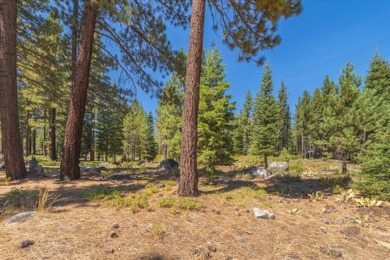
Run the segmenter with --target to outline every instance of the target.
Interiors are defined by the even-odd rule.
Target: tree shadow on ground
[[[70,205],[79,206],[91,206],[89,202],[86,198],[86,194],[103,192],[117,191],[124,196],[128,194],[135,193],[145,188],[148,183],[152,183],[156,184],[163,180],[177,180],[175,176],[165,171],[149,171],[140,171],[129,173],[125,172],[109,175],[98,173],[82,173],[81,178],[75,181],[66,180],[64,181],[59,181],[59,174],[54,172],[45,176],[33,176],[21,180],[13,181],[6,185],[12,187],[9,192],[4,193],[0,193],[0,210],[6,206],[12,206],[18,209],[29,210],[33,210],[36,204],[40,188],[47,187],[51,193],[59,196],[53,206],[66,206]]]
[[[344,175],[330,175],[324,178],[319,177],[304,178],[300,175],[296,174],[277,174],[265,179],[254,177],[251,174],[234,171],[228,171],[230,172],[218,173],[217,180],[218,185],[216,187],[223,185],[223,187],[209,191],[202,191],[203,194],[210,194],[225,193],[245,187],[252,187],[255,185],[265,190],[268,194],[272,194],[288,198],[307,198],[309,194],[314,194],[320,192],[331,195],[333,192],[333,188],[337,186],[341,188],[348,188],[351,181],[351,177]],[[238,176],[244,176],[245,180],[234,178]]]

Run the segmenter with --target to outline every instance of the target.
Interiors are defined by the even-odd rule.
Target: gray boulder
[[[288,168],[289,166],[287,162],[272,162],[268,167],[268,172],[271,174],[278,174],[283,173],[288,171]]]
[[[23,223],[32,219],[35,218],[37,212],[35,211],[28,211],[16,215],[10,218],[5,224],[8,225],[13,225]]]
[[[254,176],[256,177],[267,178],[270,176],[270,175],[264,167],[256,167],[252,169],[250,173]]]
[[[176,168],[178,168],[178,163],[173,159],[166,159],[160,162],[160,166],[159,166],[161,170],[164,170],[171,171]]]

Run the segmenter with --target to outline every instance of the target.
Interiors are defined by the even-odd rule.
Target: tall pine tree
[[[273,94],[272,70],[269,64],[267,64],[264,69],[261,88],[256,97],[254,108],[254,123],[252,141],[251,154],[263,155],[265,168],[268,168],[268,156],[275,154],[278,137],[278,109],[277,103]]]

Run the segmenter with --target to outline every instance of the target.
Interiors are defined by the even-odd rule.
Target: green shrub
[[[290,173],[302,173],[304,170],[301,166],[297,165],[290,165],[288,170],[289,170]]]
[[[171,208],[175,203],[175,199],[171,198],[162,198],[159,202],[160,207],[167,208]]]

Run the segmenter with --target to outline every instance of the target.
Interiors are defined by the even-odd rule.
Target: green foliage
[[[289,165],[289,169],[288,169],[290,173],[301,173],[305,170],[299,165]]]
[[[215,166],[219,164],[231,164],[233,161],[232,157],[233,151],[232,143],[233,119],[233,111],[236,105],[231,102],[231,96],[225,94],[229,87],[229,83],[225,79],[224,66],[219,52],[214,46],[207,54],[203,64],[203,68],[201,77],[200,98],[198,121],[198,163],[205,165],[211,175],[215,173]]]
[[[290,110],[288,102],[288,96],[285,84],[282,82],[278,95],[277,108],[278,106],[277,121],[278,132],[277,151],[279,153],[283,153],[284,151],[285,155],[289,148],[290,141],[291,135],[291,119]]]
[[[273,95],[273,90],[272,73],[270,65],[266,65],[263,73],[263,77],[260,91],[257,94],[255,102],[254,111],[254,121],[252,142],[251,153],[258,155],[264,155],[265,159],[269,155],[274,155],[276,151],[276,146],[278,138],[278,126],[277,122],[278,108],[277,103]]]
[[[330,187],[334,187],[339,186],[343,187],[347,186],[350,179],[349,177],[344,175],[345,174],[333,174],[335,175],[324,176],[320,178],[320,183],[325,186]]]
[[[151,114],[147,115],[144,110],[142,106],[135,99],[130,106],[129,110],[124,119],[123,128],[124,137],[123,141],[123,145],[124,151],[126,158],[132,160],[140,159],[152,160],[156,157],[157,153],[157,149],[156,144],[154,138],[154,134],[153,119]]]
[[[342,191],[340,194],[340,196],[338,196],[337,200],[344,203],[347,203],[352,200],[355,196],[355,195],[352,189],[350,189],[346,191]],[[337,186],[335,187],[339,187],[341,186]]]
[[[234,140],[233,138],[234,146],[234,153],[238,155],[248,155],[250,148],[252,139],[253,129],[253,100],[250,92],[248,90],[246,97],[243,110],[235,117],[234,132]]]
[[[382,205],[383,203],[384,202],[376,199],[366,198],[358,198],[354,200],[356,201],[357,206],[362,207],[378,207]]]
[[[160,151],[162,152],[165,158],[172,158],[179,161],[181,138],[182,115],[183,105],[183,94],[184,84],[177,76],[172,76],[165,86],[159,101],[159,105],[157,111],[157,118],[156,122],[157,134],[157,139]]]
[[[171,198],[162,198],[159,202],[160,207],[166,208],[170,208],[174,205],[175,201],[175,199]]]

